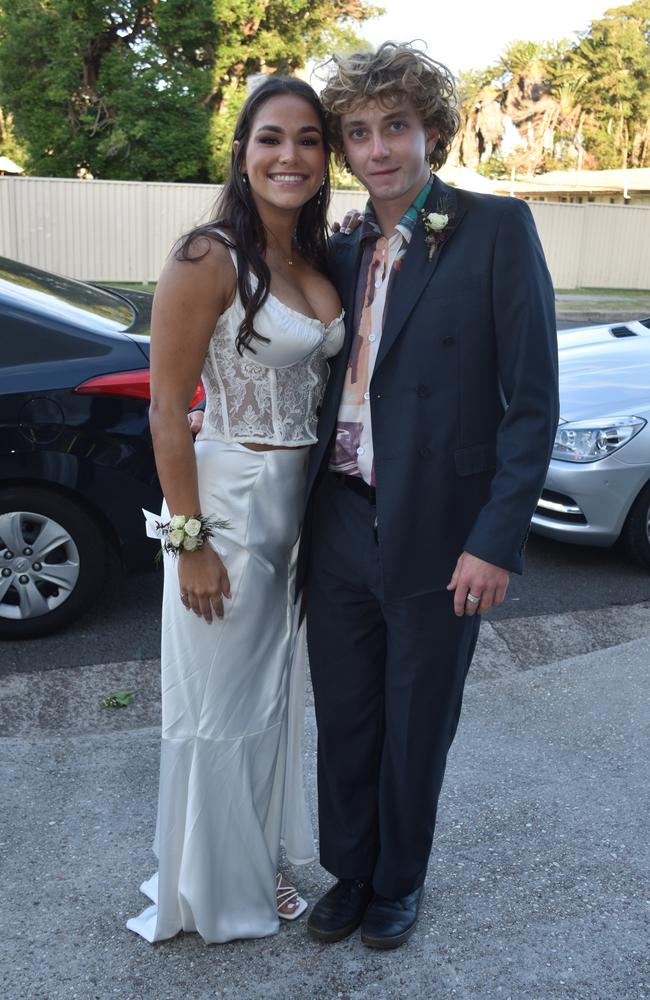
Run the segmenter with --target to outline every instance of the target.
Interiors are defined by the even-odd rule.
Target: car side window
[[[74,332],[46,325],[35,318],[22,317],[14,313],[0,310],[0,367],[11,367],[100,356],[110,353],[110,346],[90,336],[85,337]]]

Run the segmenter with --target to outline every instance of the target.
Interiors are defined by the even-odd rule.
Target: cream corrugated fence
[[[45,269],[88,280],[122,282],[155,281],[171,245],[180,234],[209,217],[220,188],[215,185],[199,185],[42,178],[0,177],[0,255],[11,257]],[[535,203],[531,206],[549,264],[555,287],[650,288],[650,208],[615,205]],[[366,196],[359,192],[335,191],[329,218],[340,220],[348,208],[363,208]]]

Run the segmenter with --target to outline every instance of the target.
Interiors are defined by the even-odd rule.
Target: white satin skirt
[[[183,932],[198,932],[207,943],[266,936],[277,932],[276,877],[281,841],[292,864],[313,861],[314,844],[304,796],[302,773],[306,647],[303,634],[296,636],[297,609],[293,599],[296,551],[303,511],[307,448],[255,452],[239,444],[206,439],[195,444],[202,512],[230,523],[210,540],[224,561],[230,579],[232,600],[224,600],[224,617],[209,624],[184,607],[180,600],[176,560],[166,554],[162,622],[162,735],[158,815],[154,847],[159,866],[156,874],[140,888],[154,903],[126,925],[151,943]]]

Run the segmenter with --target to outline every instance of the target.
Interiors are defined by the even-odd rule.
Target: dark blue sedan
[[[154,550],[145,535],[141,508],[157,511],[161,500],[148,425],[149,377],[149,327],[152,296],[147,292],[91,286],[0,257],[0,637],[16,639],[42,635],[65,626],[82,614],[99,595],[113,553],[126,571],[153,565]]]

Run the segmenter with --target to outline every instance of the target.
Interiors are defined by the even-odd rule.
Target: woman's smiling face
[[[318,192],[326,172],[326,154],[321,125],[316,112],[306,100],[297,95],[282,94],[270,98],[259,109],[253,119],[241,169],[247,176],[250,190],[260,214],[264,214],[264,207],[296,212]]]

